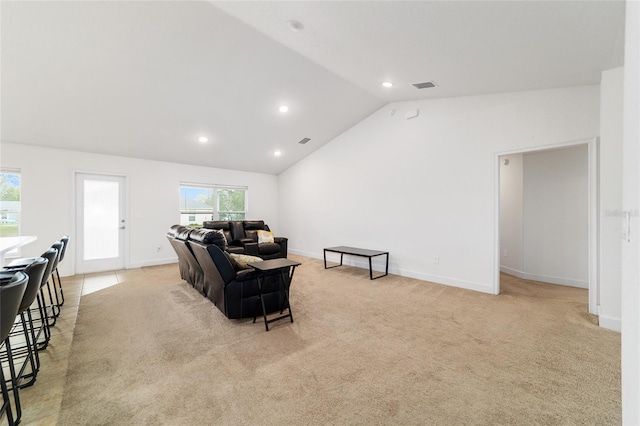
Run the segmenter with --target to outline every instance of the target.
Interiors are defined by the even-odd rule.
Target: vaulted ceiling
[[[622,65],[624,44],[624,1],[294,1],[226,2],[208,1],[1,1],[1,141],[266,173],[278,174],[388,102],[599,84],[601,71]],[[435,88],[417,90],[411,83],[435,81]],[[389,89],[381,86],[385,80],[394,84]],[[278,111],[281,105],[288,105],[288,113]],[[297,143],[304,138],[311,138],[305,145]],[[202,136],[209,138],[205,144],[197,140]]]

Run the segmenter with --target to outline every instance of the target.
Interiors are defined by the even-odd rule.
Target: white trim
[[[499,271],[522,279],[524,278],[524,272],[518,270],[503,266],[499,266]]]
[[[503,266],[500,266],[500,271],[515,277],[527,280],[536,281],[547,283],[562,285],[587,289],[588,287],[589,281],[566,278],[561,277],[532,274],[526,272]]]
[[[563,285],[568,286],[581,288],[588,289],[589,281],[581,280],[552,276],[541,275],[535,274],[523,273],[521,278],[528,280],[542,282],[546,283]]]
[[[602,315],[600,315],[599,318],[599,325],[600,327],[619,332],[621,331],[621,319],[619,318],[610,317]]]
[[[168,257],[170,258],[156,259],[141,261],[132,262],[130,266],[126,269],[142,268],[143,267],[155,266],[169,264],[178,263],[178,257]]]
[[[241,189],[248,190],[248,186],[228,185],[220,184],[202,183],[192,182],[180,181],[179,184],[181,186],[185,186],[198,188],[207,187],[205,188],[226,189]]]
[[[599,179],[598,158],[598,148],[599,138],[594,138],[588,142],[588,201],[589,251],[589,267],[587,287],[589,291],[588,295],[589,305],[589,313],[598,315],[598,308],[600,296],[599,275],[599,200],[598,183]]]

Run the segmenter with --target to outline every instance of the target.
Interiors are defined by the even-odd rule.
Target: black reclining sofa
[[[181,277],[190,284],[199,292],[214,303],[217,308],[227,317],[231,319],[240,318],[250,318],[262,313],[259,306],[257,276],[253,269],[236,270],[228,253],[224,250],[225,244],[221,235],[217,232],[207,229],[194,229],[175,224],[166,235],[178,256]],[[265,278],[263,284],[263,295],[267,313],[279,311],[281,275],[273,273]]]
[[[269,227],[261,220],[255,221],[203,221],[203,227],[207,229],[215,229],[222,230],[227,241],[227,252],[232,253],[245,254],[260,257],[264,259],[287,258],[287,253],[288,239],[284,237],[274,237],[274,242],[270,242],[258,243],[258,230],[270,231]]]

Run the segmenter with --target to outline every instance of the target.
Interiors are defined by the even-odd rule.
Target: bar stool
[[[8,424],[12,426],[19,424],[21,417],[21,411],[19,395],[19,387],[17,386],[9,336],[25,292],[28,281],[28,276],[21,272],[17,272],[8,284],[0,285],[0,338],[4,344],[8,357],[9,370],[11,375],[11,382],[13,390],[14,402],[16,409],[16,416],[14,419],[8,390],[2,368],[0,368],[0,385],[2,393],[3,402],[0,411],[0,418],[5,412],[7,415]]]
[[[58,295],[56,288],[55,276],[51,276],[51,283],[47,282],[47,291],[51,303],[51,307],[54,320],[59,316],[62,303]],[[33,262],[36,258],[32,257],[30,258],[25,258],[15,259],[6,266],[5,269],[14,271],[18,270],[22,270],[28,265]],[[57,264],[64,248],[64,243],[60,240],[54,242],[51,247],[57,251],[57,255],[52,266],[52,271],[57,270]],[[61,282],[59,286],[61,290]]]
[[[12,353],[15,365],[18,358],[25,357],[20,369],[16,374],[17,383],[21,389],[33,385],[36,380],[37,374],[40,368],[40,361],[36,343],[43,330],[42,325],[36,332],[30,308],[36,300],[48,262],[46,258],[39,257],[22,271],[29,277],[27,286],[21,303],[18,312],[22,328],[15,327],[10,337],[24,335],[25,344],[19,347],[12,345]],[[26,370],[29,365],[32,371],[27,374]],[[24,378],[30,378],[27,382],[21,383]],[[38,308],[41,317],[42,315],[42,309]]]
[[[37,304],[37,308],[32,308],[30,314],[36,313],[39,315],[33,321],[34,326],[39,323],[37,337],[37,347],[40,351],[46,348],[50,340],[50,327],[55,325],[56,319],[54,312],[54,302],[51,296],[49,281],[52,274],[52,270],[54,262],[58,255],[57,249],[50,248],[40,256],[48,261],[47,262],[38,293],[36,297]],[[28,267],[30,263],[24,263],[28,261],[32,263],[39,258],[32,258],[28,259],[21,259],[22,264],[14,265],[8,265],[3,271],[3,273],[23,271]],[[50,304],[47,304],[44,289],[46,285],[50,298]],[[39,338],[44,334],[43,341]]]
[[[64,258],[70,240],[69,236],[65,235],[59,240],[63,245],[59,255],[58,264],[62,262]],[[56,275],[59,289],[60,296],[60,300],[59,305],[60,306],[64,305],[64,295],[63,291],[60,277],[57,264],[54,271]]]

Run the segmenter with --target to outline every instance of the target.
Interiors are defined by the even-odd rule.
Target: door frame
[[[73,224],[72,229],[73,234],[72,237],[79,242],[79,236],[77,211],[78,207],[77,202],[78,195],[77,180],[78,175],[89,175],[98,177],[102,176],[107,177],[115,177],[123,179],[123,192],[122,197],[125,203],[123,217],[124,217],[126,226],[123,233],[122,250],[121,254],[123,262],[123,268],[128,270],[129,264],[129,202],[129,175],[122,173],[99,172],[83,170],[74,170],[71,177],[73,190],[71,199],[72,205],[71,211]],[[78,273],[78,263],[77,259],[80,254],[79,248],[75,253],[73,265],[73,271],[74,275]]]
[[[500,291],[500,167],[500,157],[507,155],[530,153],[587,144],[588,154],[587,178],[588,182],[588,250],[588,310],[590,314],[598,315],[600,290],[598,276],[599,265],[598,250],[598,231],[599,227],[598,204],[598,138],[580,140],[554,144],[497,152],[494,156],[494,252],[494,266],[493,293],[497,295]]]

